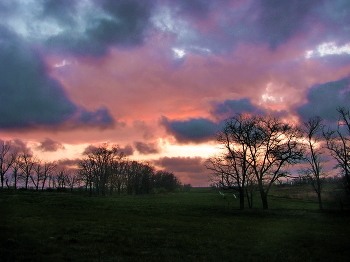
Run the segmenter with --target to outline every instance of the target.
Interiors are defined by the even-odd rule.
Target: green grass
[[[238,201],[233,198],[222,199],[220,195],[207,189],[194,189],[189,193],[160,195],[108,197],[92,197],[70,194],[30,192],[0,191],[0,249],[2,261],[179,261],[350,261],[349,241],[350,229],[348,215],[343,212],[321,212],[317,210],[318,205],[315,201],[287,198],[279,196],[270,197],[270,210],[266,211],[255,209],[242,211],[238,210]],[[255,199],[255,206],[260,207],[259,199]]]

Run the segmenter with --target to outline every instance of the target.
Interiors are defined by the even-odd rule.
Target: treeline
[[[244,210],[246,201],[252,208],[253,192],[259,192],[263,208],[268,210],[268,201],[267,197],[272,185],[281,181],[295,177],[306,180],[313,189],[317,196],[320,209],[323,209],[322,199],[323,185],[325,179],[328,175],[325,171],[325,166],[332,158],[335,164],[334,168],[338,170],[341,177],[342,186],[348,202],[350,198],[350,112],[344,108],[337,108],[339,118],[336,125],[326,125],[320,117],[312,117],[299,126],[294,126],[276,117],[260,115],[246,115],[238,114],[226,120],[223,129],[217,135],[217,140],[221,147],[220,153],[208,159],[206,167],[212,171],[211,180],[214,185],[222,189],[231,189],[237,191],[240,199],[240,208]],[[294,169],[294,173],[287,172]]]
[[[50,190],[64,191],[76,189],[82,189],[91,195],[122,194],[134,195],[156,193],[173,192],[176,188],[181,187],[181,183],[173,173],[162,170],[158,170],[150,164],[127,159],[117,146],[109,146],[105,144],[91,149],[85,158],[77,162],[77,166],[73,168],[62,167],[59,163],[44,161],[32,155],[28,149],[19,148],[11,141],[4,141],[0,140],[0,174],[1,188],[8,188],[25,190],[32,189],[37,191]]]
[[[161,170],[156,171],[154,167],[150,164],[126,159],[123,153],[118,151],[118,147],[109,148],[106,146],[101,146],[94,149],[89,153],[87,158],[83,160],[79,163],[79,176],[84,184],[85,189],[90,192],[90,194],[94,193],[103,195],[116,193],[119,194],[125,193],[129,195],[136,195],[162,192],[166,191],[170,192],[181,186],[180,182],[173,173]]]

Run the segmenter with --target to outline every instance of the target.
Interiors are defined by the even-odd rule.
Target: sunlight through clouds
[[[305,57],[308,58],[320,56],[321,57],[328,55],[350,54],[350,43],[346,44],[342,46],[337,46],[336,43],[332,42],[327,42],[320,45],[316,48],[316,50],[308,50]]]
[[[176,48],[172,48],[173,51],[176,58],[183,58],[186,54],[185,50]]]

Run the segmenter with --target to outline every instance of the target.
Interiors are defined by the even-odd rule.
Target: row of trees
[[[43,161],[32,155],[29,150],[17,148],[11,141],[4,141],[0,140],[0,174],[1,188],[12,188],[16,189],[21,188],[25,190],[29,188],[34,188],[35,190],[54,189],[61,191],[68,189],[73,190],[73,188],[83,187],[91,194],[99,194],[103,195],[115,193],[137,194],[147,194],[153,192],[159,192],[172,191],[180,185],[179,181],[173,173],[156,169],[149,164],[126,159],[123,153],[119,151],[117,146],[110,147],[106,144],[100,146],[92,149],[90,153],[73,168],[65,168],[54,162]]]
[[[165,190],[166,191],[171,191],[180,186],[180,182],[173,173],[161,170],[156,171],[154,167],[149,164],[126,159],[123,152],[119,152],[118,147],[114,147],[108,148],[106,144],[97,148],[93,149],[86,159],[82,160],[79,164],[79,174],[83,182],[86,189],[97,194],[105,195],[109,192],[110,194],[114,192],[118,194],[125,193],[129,195],[147,194],[152,192]]]
[[[257,188],[261,197],[263,209],[268,209],[267,197],[271,187],[277,180],[292,176],[287,170],[290,165],[299,164],[298,173],[309,180],[318,197],[319,206],[322,210],[322,183],[325,176],[324,167],[326,159],[324,155],[327,151],[332,156],[344,178],[344,188],[350,197],[350,112],[343,108],[338,108],[339,118],[338,125],[334,127],[324,125],[322,119],[318,117],[311,118],[300,127],[293,126],[277,118],[270,116],[252,116],[239,114],[226,120],[223,130],[217,134],[217,139],[222,148],[221,153],[208,159],[207,166],[212,172],[211,180],[217,185],[225,189],[234,189],[238,191],[240,198],[240,208],[245,209],[245,198],[250,208],[252,204],[252,191]]]

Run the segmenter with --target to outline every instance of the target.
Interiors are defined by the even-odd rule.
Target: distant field
[[[349,261],[350,218],[348,212],[332,211],[320,212],[316,201],[290,198],[293,193],[286,188],[275,190],[270,198],[270,211],[261,211],[259,199],[255,199],[255,209],[242,211],[238,210],[238,200],[231,195],[224,199],[217,193],[208,188],[194,188],[188,193],[183,193],[160,195],[105,197],[89,197],[73,194],[62,193],[11,191],[4,190],[0,192],[0,261],[188,261]]]

